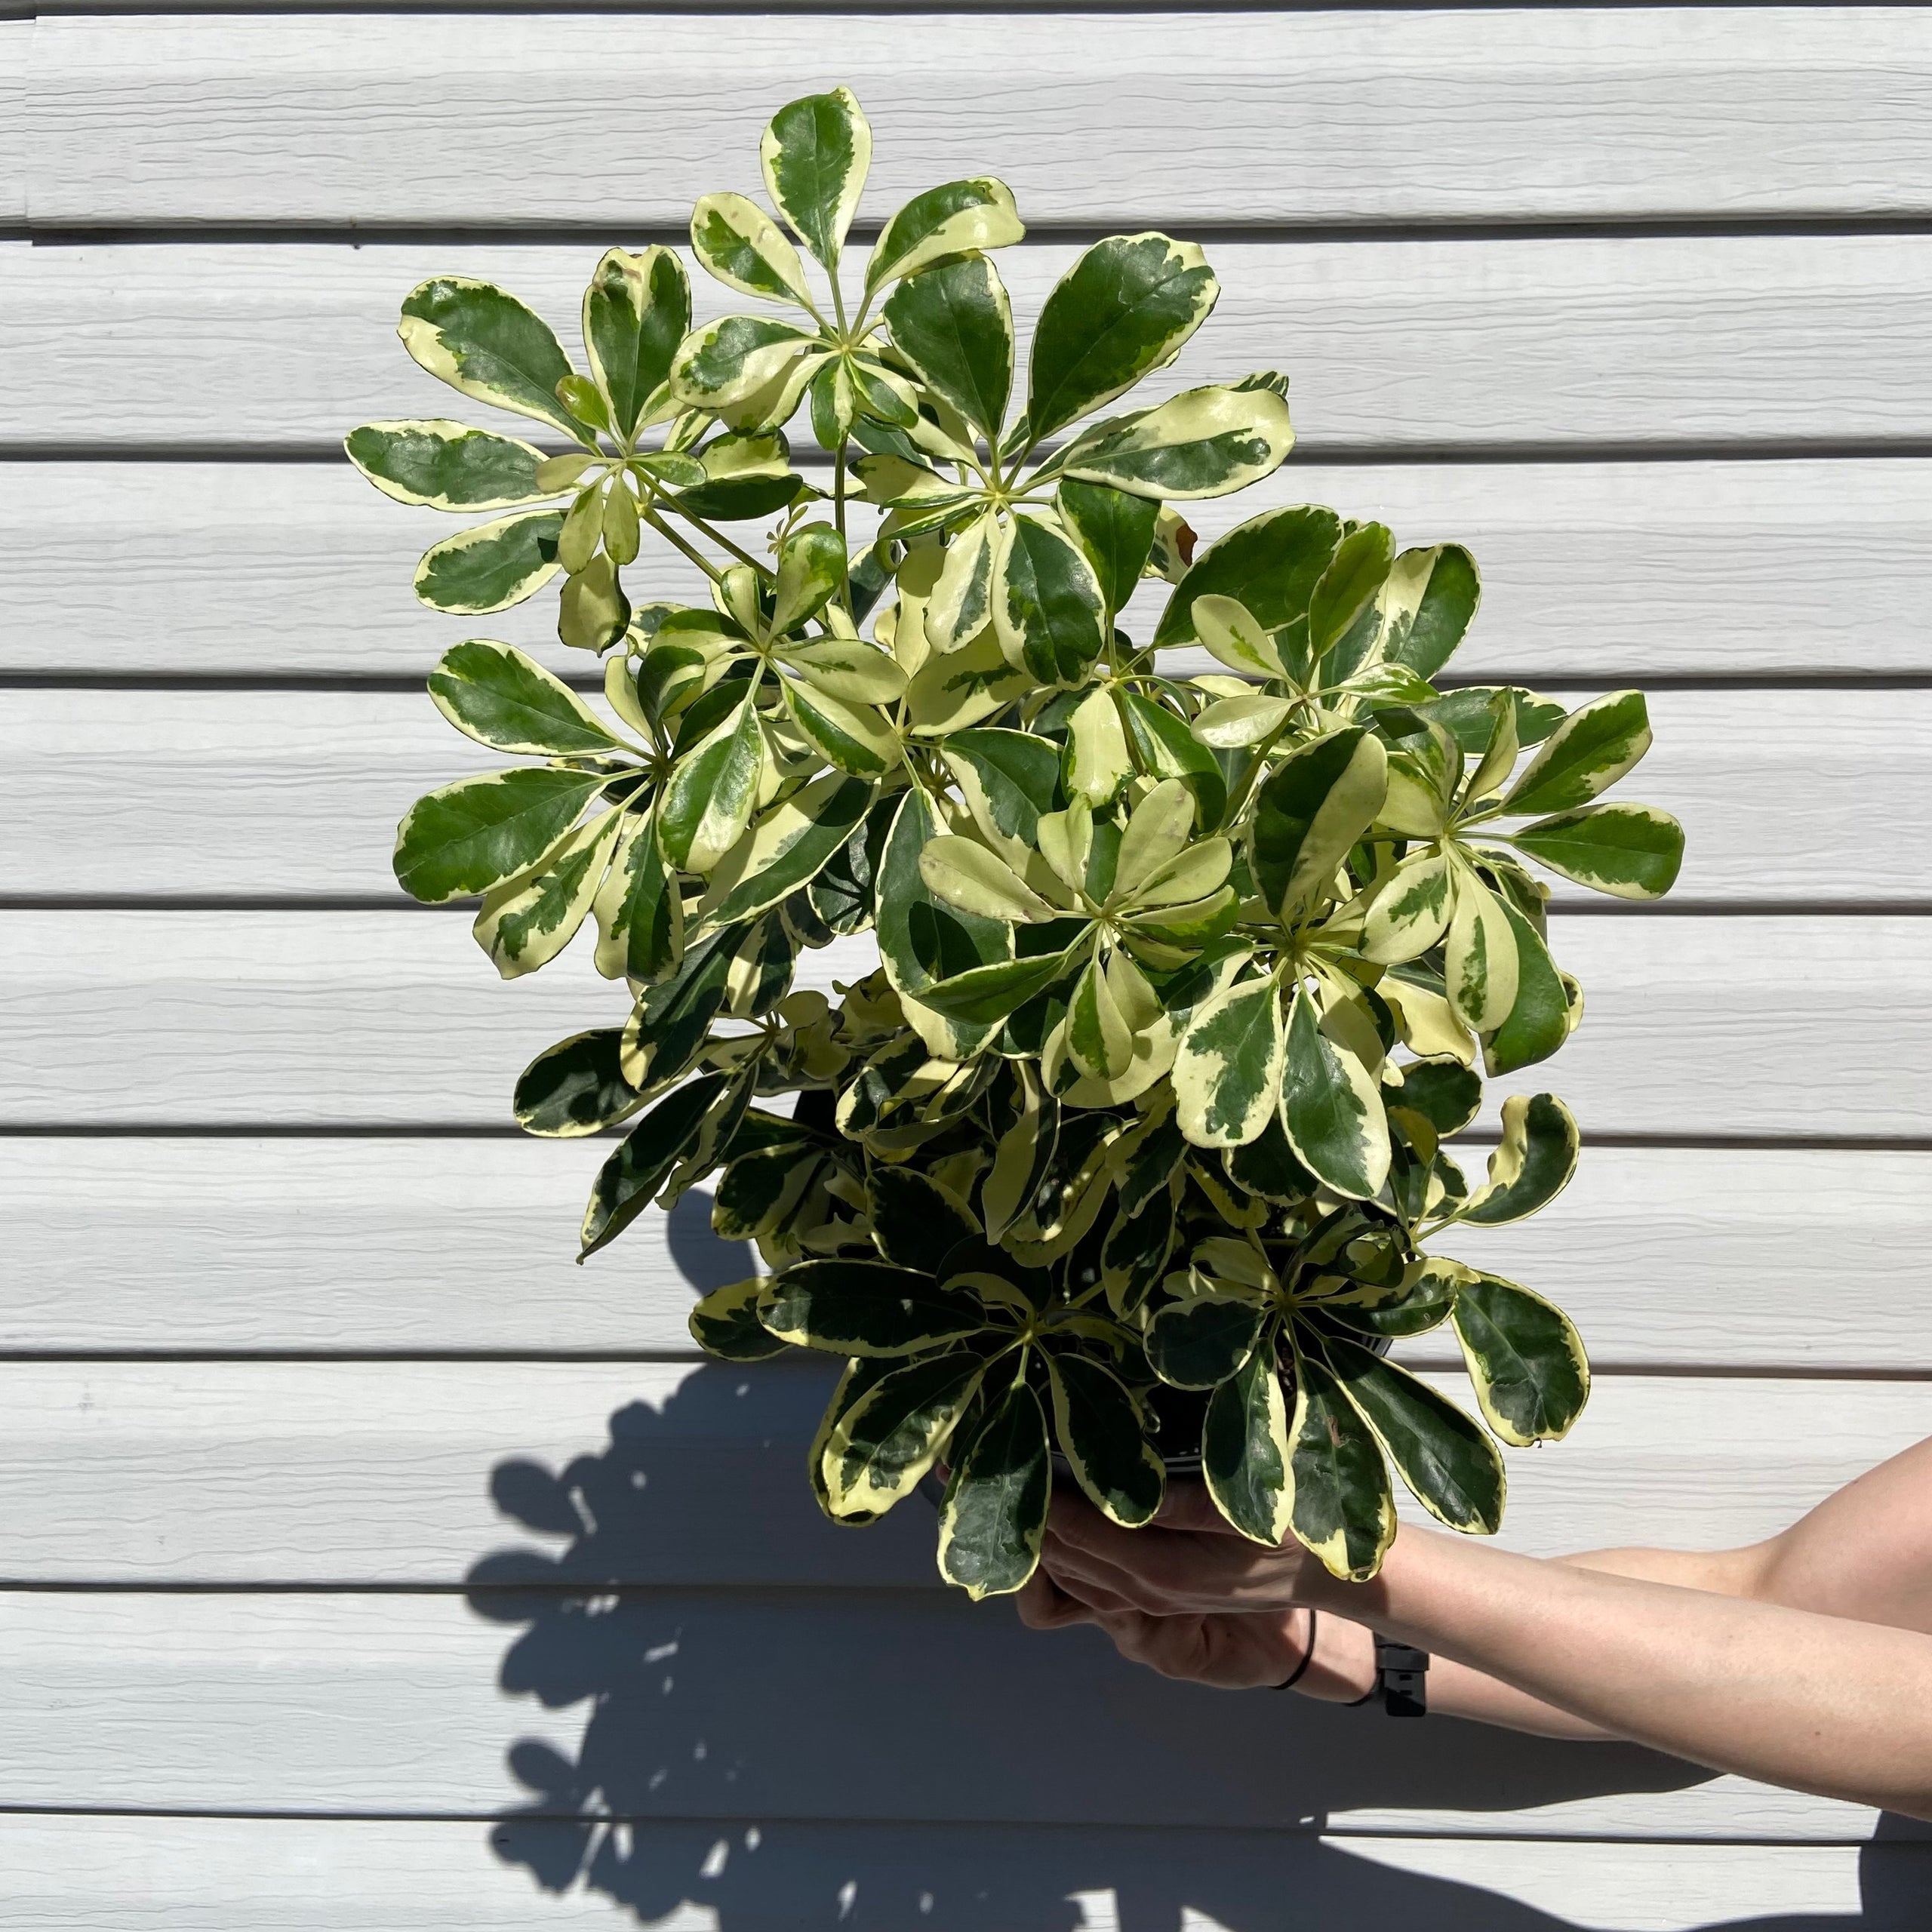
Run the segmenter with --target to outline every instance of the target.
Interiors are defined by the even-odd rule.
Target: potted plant
[[[1268,478],[1291,448],[1286,379],[1266,371],[1133,406],[1128,392],[1175,358],[1212,312],[1218,285],[1199,248],[1155,233],[1107,238],[1078,255],[1039,309],[1024,373],[995,252],[1023,235],[1011,193],[990,177],[931,188],[891,216],[857,271],[845,251],[869,165],[869,128],[844,88],[781,109],[759,150],[774,217],[734,192],[706,195],[691,224],[698,265],[756,305],[693,328],[685,269],[669,248],[606,254],[583,298],[583,371],[524,303],[489,284],[439,277],[407,297],[399,332],[415,360],[471,398],[532,418],[560,451],[449,420],[368,424],[346,438],[350,459],[393,497],[481,516],[424,554],[416,594],[440,611],[489,614],[560,581],[559,638],[603,659],[604,713],[521,651],[478,638],[446,653],[429,691],[460,731],[525,763],[433,791],[401,823],[396,875],[425,902],[481,894],[475,937],[506,977],[543,967],[592,922],[598,969],[624,986],[629,1015],[540,1054],[517,1083],[516,1117],[534,1134],[623,1134],[592,1186],[580,1259],[713,1174],[718,1232],[755,1242],[769,1272],[704,1297],[691,1325],[707,1350],[739,1361],[804,1346],[845,1364],[808,1464],[820,1505],[841,1523],[872,1521],[942,1465],[940,1567],[974,1596],[1016,1589],[1033,1569],[1055,1463],[1115,1521],[1146,1523],[1171,1468],[1195,1468],[1235,1527],[1267,1543],[1296,1535],[1340,1576],[1372,1575],[1395,1532],[1391,1472],[1451,1527],[1493,1532],[1503,1509],[1503,1444],[1561,1437],[1585,1402],[1589,1369],[1573,1326],[1547,1300],[1435,1244],[1537,1211],[1571,1176],[1578,1133],[1553,1094],[1508,1097],[1484,1179],[1466,1177],[1448,1143],[1478,1115],[1484,1085],[1555,1054],[1582,1015],[1582,991],[1549,950],[1540,871],[1629,899],[1660,895],[1678,871],[1681,830],[1663,812],[1600,798],[1651,743],[1644,697],[1626,691],[1565,709],[1528,690],[1439,685],[1478,605],[1475,565],[1453,543],[1398,551],[1386,527],[1306,504],[1266,510],[1200,550],[1180,508]],[[1388,1342],[1448,1324],[1463,1349],[1481,1420],[1385,1358]],[[831,1001],[792,983],[808,950],[869,930],[881,963]],[[697,601],[634,605],[623,583],[649,534],[689,561]],[[1131,638],[1119,617],[1145,579],[1171,586],[1150,636]],[[785,430],[803,413],[830,469],[795,469]],[[1204,648],[1222,669],[1184,675],[1178,648]]]

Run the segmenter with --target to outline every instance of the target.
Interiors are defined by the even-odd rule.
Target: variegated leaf
[[[868,780],[881,778],[899,763],[900,755],[898,735],[879,711],[868,705],[849,705],[797,681],[785,678],[780,685],[786,710],[801,732],[827,761],[843,771]]]
[[[1547,1058],[1564,1044],[1571,1028],[1568,992],[1542,937],[1514,905],[1498,898],[1512,931],[1517,964],[1517,986],[1511,1009],[1500,1025],[1483,1038],[1486,1071],[1493,1077],[1509,1073]]]
[[[1164,1470],[1159,1457],[1147,1442],[1139,1407],[1124,1384],[1103,1364],[1070,1352],[1055,1352],[1048,1358],[1055,1432],[1075,1481],[1097,1509],[1123,1527],[1137,1527],[1153,1518],[1164,1494]]]
[[[1306,986],[1297,989],[1289,1018],[1281,1094],[1281,1118],[1291,1146],[1300,1163],[1335,1192],[1355,1198],[1373,1199],[1387,1179],[1390,1155],[1386,1118],[1379,1088],[1358,1057],[1327,1037]]]
[[[928,1274],[878,1261],[841,1258],[798,1263],[771,1278],[771,1296],[760,1316],[771,1333],[795,1345],[847,1355],[897,1357],[911,1355],[977,1332],[983,1319],[979,1308],[971,1298],[943,1293]]]
[[[549,423],[576,441],[584,441],[583,429],[558,396],[558,383],[571,374],[568,358],[552,330],[524,303],[495,285],[462,277],[438,277],[420,284],[404,300],[398,334],[412,358],[430,372],[472,399]]]
[[[544,966],[567,946],[589,915],[617,841],[622,808],[614,808],[577,826],[549,851],[531,870],[503,884],[487,896],[472,928],[475,938],[505,979],[517,977]]]
[[[1487,1181],[1459,1210],[1457,1219],[1479,1225],[1500,1225],[1524,1218],[1543,1208],[1567,1186],[1575,1170],[1581,1144],[1575,1120],[1564,1104],[1552,1094],[1512,1097],[1503,1103],[1501,1142],[1489,1158]]]
[[[658,841],[657,815],[635,814],[627,820],[592,909],[600,931],[594,960],[599,973],[608,978],[626,978],[645,985],[655,981],[671,969],[681,955],[685,942],[682,900],[676,878],[666,864]]]
[[[760,160],[768,192],[795,233],[827,270],[835,269],[869,171],[872,146],[870,128],[853,93],[842,85],[826,94],[805,97],[786,104],[775,114],[761,140]]]
[[[608,1028],[580,1033],[557,1043],[537,1057],[519,1075],[514,1091],[513,1107],[518,1124],[527,1133],[545,1137],[579,1137],[601,1131],[629,1115],[646,1098],[623,1075],[621,1055],[622,1028]]]
[[[1454,883],[1454,899],[1445,949],[1445,981],[1448,996],[1458,1017],[1472,1030],[1481,1034],[1501,1026],[1515,1004],[1520,980],[1520,969],[1514,931],[1503,903],[1467,865],[1459,865]]]
[[[1389,576],[1392,561],[1392,539],[1386,526],[1371,521],[1348,532],[1312,593],[1309,614],[1309,648],[1312,657],[1318,660],[1334,648],[1354,627]]]
[[[1453,1321],[1479,1405],[1491,1429],[1504,1443],[1519,1447],[1564,1437],[1581,1413],[1590,1390],[1590,1371],[1583,1346],[1572,1323],[1553,1303],[1515,1283],[1485,1275],[1463,1283],[1456,1297]]]
[[[478,638],[459,644],[445,654],[428,681],[429,693],[440,712],[467,737],[498,749],[542,755],[598,754],[623,749],[620,743],[568,686],[524,653],[507,645]]]
[[[395,851],[394,868],[398,882],[414,897],[429,904],[487,891],[532,866],[576,822],[586,804],[607,781],[601,774],[525,767],[457,781],[420,799],[401,821]]]
[[[1247,607],[1236,598],[1208,591],[1195,598],[1192,620],[1201,643],[1220,661],[1245,677],[1279,678],[1284,675],[1284,667],[1275,640]]]
[[[891,655],[864,639],[832,636],[787,645],[777,653],[780,660],[820,693],[851,704],[888,705],[897,703],[905,694],[908,681],[906,673]]]
[[[1006,526],[993,552],[990,598],[994,628],[1008,661],[1044,685],[1072,685],[1080,681],[1106,646],[1105,602],[1093,570],[1082,552],[1062,531],[1032,516],[1019,515]]]
[[[1448,661],[1465,636],[1480,601],[1480,580],[1474,559],[1462,545],[1444,544],[1403,552],[1396,559],[1375,601],[1374,654],[1431,678]]]
[[[822,1455],[824,1484],[836,1513],[844,1515],[855,1509],[880,1515],[912,1492],[947,1445],[980,1387],[989,1366],[986,1356],[967,1350],[952,1350],[906,1364],[888,1373],[835,1424]]]
[[[1265,977],[1239,982],[1198,1008],[1181,1041],[1171,1072],[1183,1134],[1195,1146],[1239,1146],[1259,1136],[1280,1104],[1286,1040],[1278,992],[1272,978]]]
[[[672,249],[655,245],[635,254],[614,248],[601,257],[586,289],[582,304],[582,328],[592,371],[606,404],[613,432],[626,442],[661,401],[656,401],[667,380],[671,361],[691,325],[691,297],[685,269]]]
[[[976,841],[950,834],[934,837],[919,854],[918,870],[928,890],[949,906],[982,918],[1023,923],[1046,923],[1063,915],[1033,891],[1003,859]]]
[[[1288,1411],[1270,1349],[1257,1349],[1235,1374],[1215,1389],[1202,1424],[1202,1472],[1209,1494],[1224,1517],[1243,1536],[1266,1547],[1279,1547],[1288,1534],[1293,1517]]]
[[[1257,794],[1252,846],[1252,864],[1264,899],[1278,915],[1291,915],[1324,893],[1346,854],[1383,809],[1389,775],[1386,755],[1380,741],[1361,727],[1352,727],[1318,737],[1283,759]]]
[[[978,826],[988,840],[1011,857],[1022,860],[1035,844],[1038,818],[1054,808],[1060,777],[1060,752],[1051,740],[1009,729],[988,728],[958,731],[943,741],[941,754]]]
[[[1006,246],[1022,238],[1025,232],[1009,188],[994,177],[975,177],[942,184],[915,196],[887,223],[869,258],[866,279],[867,296],[895,277],[906,277],[946,257]]]
[[[811,298],[803,266],[795,248],[774,222],[745,195],[728,192],[705,195],[694,206],[691,223],[691,247],[700,263],[716,279],[743,293],[809,306]]]
[[[1032,1575],[1038,1560],[1051,1484],[1045,1420],[1037,1395],[1025,1381],[1015,1382],[993,1405],[953,1467],[940,1514],[938,1558],[941,1574],[975,1599],[1017,1591]]]
[[[1257,695],[1218,699],[1208,706],[1192,722],[1193,734],[1211,749],[1221,750],[1244,749],[1276,737],[1296,709],[1292,700]]]
[[[751,682],[746,683],[744,695],[708,734],[681,755],[663,793],[659,815],[659,840],[669,862],[680,870],[706,875],[743,835],[755,808],[764,764],[764,746]]]
[[[943,654],[957,651],[979,636],[992,623],[994,565],[1005,534],[994,514],[989,512],[968,525],[955,537],[946,550],[939,574],[924,606],[924,633],[932,649]]]
[[[694,330],[681,346],[670,368],[669,385],[681,403],[733,420],[747,413],[747,406],[795,382],[792,408],[817,365],[816,331],[775,317],[742,315],[723,317]],[[760,408],[760,423],[743,423],[740,426],[777,426],[792,411]]]
[[[1512,835],[1511,844],[1565,878],[1612,896],[1638,900],[1660,898],[1675,884],[1682,861],[1684,837],[1681,823],[1670,814],[1645,805],[1601,803],[1540,820]]]
[[[597,1177],[580,1229],[580,1262],[613,1241],[648,1206],[697,1140],[712,1107],[724,1096],[728,1084],[724,1075],[710,1074],[694,1080],[670,1094],[654,1106],[605,1162]]]
[[[1500,1456],[1480,1426],[1454,1403],[1414,1376],[1353,1342],[1333,1336],[1324,1340],[1324,1350],[1347,1397],[1359,1412],[1412,1494],[1437,1519],[1464,1534],[1491,1535],[1501,1526],[1506,1484]]]
[[[1066,478],[1060,483],[1054,502],[1061,522],[1081,546],[1094,569],[1107,610],[1118,614],[1134,595],[1146,567],[1161,513],[1158,500],[1107,486]]]
[[[875,1164],[866,1183],[866,1202],[873,1242],[884,1259],[900,1266],[921,1270],[940,1279],[948,1256],[963,1243],[978,1238],[980,1229],[965,1203],[943,1183],[910,1168]]]
[[[371,423],[355,429],[344,439],[344,450],[355,467],[383,494],[401,503],[454,512],[491,510],[533,502],[555,493],[539,475],[546,461],[543,452],[531,444],[447,419]]]
[[[1199,248],[1153,232],[1108,238],[1089,248],[1050,292],[1036,327],[1031,357],[1028,431],[1036,441],[1118,396],[1147,374],[1171,361],[1212,311],[1220,288]]]
[[[1396,1533],[1397,1522],[1386,1463],[1381,1447],[1362,1417],[1322,1361],[1298,1349],[1296,1359],[1296,1398],[1291,1429],[1288,1527],[1333,1576],[1361,1582],[1375,1576]]]
[[[1595,699],[1571,714],[1543,744],[1503,800],[1504,809],[1512,814],[1539,815],[1567,812],[1587,804],[1636,765],[1653,743],[1644,694],[1626,690]]]
[[[417,598],[430,608],[453,615],[478,615],[494,613],[525,600],[548,582],[558,570],[555,549],[565,520],[562,511],[537,509],[470,528],[431,546],[420,559],[413,584]]]
[[[703,1296],[693,1307],[687,1323],[693,1338],[707,1353],[726,1361],[748,1361],[766,1359],[782,1352],[787,1345],[772,1335],[760,1323],[757,1314],[766,1285],[763,1277],[755,1276],[715,1288]]]
[[[996,438],[1005,412],[1012,383],[1014,353],[1012,319],[1007,292],[992,261],[974,253],[942,260],[902,281],[883,306],[895,347],[924,384],[956,410],[965,423],[989,439]]]
[[[1222,496],[1244,488],[1274,473],[1292,449],[1294,436],[1286,401],[1273,392],[1211,386],[1189,390],[1137,417],[1097,426],[1080,437],[1062,458],[1063,471],[1069,477],[1155,500],[1191,500]]]
[[[1447,857],[1438,849],[1428,848],[1411,854],[1386,880],[1370,904],[1363,924],[1361,950],[1364,958],[1383,963],[1402,962],[1417,958],[1436,944],[1447,928],[1454,905],[1454,875]]]
[[[795,795],[770,809],[755,825],[749,838],[740,839],[714,869],[700,912],[700,930],[733,924],[764,913],[814,879],[862,824],[874,789],[863,780],[832,771],[813,780]]]
[[[1254,1354],[1269,1309],[1258,1294],[1230,1291],[1197,1294],[1162,1307],[1148,1326],[1145,1344],[1149,1363],[1162,1380],[1172,1386],[1197,1390],[1217,1387],[1235,1376]]]
[[[1197,599],[1205,594],[1238,598],[1260,627],[1272,633],[1306,618],[1313,592],[1342,540],[1341,520],[1334,510],[1309,505],[1265,512],[1226,534],[1197,556],[1176,587],[1152,638],[1157,649],[1199,641],[1193,614]]]

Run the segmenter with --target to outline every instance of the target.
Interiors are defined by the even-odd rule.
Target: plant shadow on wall
[[[506,1461],[491,1476],[497,1506],[532,1539],[484,1557],[469,1578],[474,1612],[512,1630],[501,1686],[574,1726],[510,1743],[506,1764],[528,1799],[491,1829],[492,1851],[547,1891],[601,1894],[648,1924],[694,1906],[714,1913],[721,1932],[928,1926],[951,1932],[1063,1932],[1116,1922],[1124,1932],[1178,1932],[1193,1912],[1237,1932],[1281,1927],[1284,1898],[1300,1900],[1312,1925],[1345,1909],[1355,1925],[1472,1932],[1557,1932],[1574,1922],[1472,1885],[1401,1872],[1316,1840],[1328,1814],[1379,1808],[1455,1810],[1479,1828],[1506,1832],[1509,1811],[1595,1795],[1684,1789],[1706,1774],[1637,1749],[1547,1743],[1441,1721],[1393,1729],[1379,1715],[1170,1683],[1121,1663],[1093,1632],[1029,1633],[1004,1604],[972,1604],[939,1586],[931,1512],[903,1511],[858,1536],[827,1523],[796,1476],[827,1387],[811,1364],[698,1366],[660,1409],[635,1402],[612,1416],[609,1443],[554,1472],[531,1460]],[[1863,1914],[1751,1921],[1752,1932],[1901,1931],[1920,1925],[1932,1847],[1892,1844],[1866,1854]],[[672,1251],[695,1288],[734,1277],[743,1255],[709,1234],[708,1200],[693,1195],[672,1220]]]

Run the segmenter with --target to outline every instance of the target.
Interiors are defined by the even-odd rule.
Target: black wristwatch
[[[1370,1690],[1352,1703],[1359,1706],[1380,1696],[1384,1713],[1392,1717],[1420,1717],[1426,1714],[1426,1675],[1430,1659],[1427,1652],[1378,1636],[1375,1638],[1376,1674]]]

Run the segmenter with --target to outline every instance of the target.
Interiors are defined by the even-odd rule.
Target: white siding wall
[[[432,270],[492,275],[565,318],[598,245],[674,239],[697,192],[753,182],[756,129],[791,94],[849,80],[878,131],[873,213],[928,180],[991,168],[1013,182],[1036,238],[1005,258],[1023,310],[1086,235],[1165,223],[1209,242],[1227,294],[1172,383],[1267,361],[1291,371],[1303,450],[1269,493],[1389,516],[1406,540],[1466,537],[1485,565],[1487,602],[1466,668],[1573,692],[1647,681],[1660,734],[1643,790],[1689,824],[1681,897],[1659,912],[1594,905],[1562,934],[1592,1010],[1558,1075],[1592,1145],[1563,1203],[1494,1250],[1576,1309],[1604,1373],[1574,1440],[1514,1466],[1509,1540],[1525,1549],[1753,1538],[1932,1427],[1923,1223],[1932,1157],[1932,9],[1914,7],[1186,11],[640,9],[153,5],[0,19],[0,1897],[20,1932],[431,1932],[597,1926],[1133,1932],[1923,1926],[1932,1854],[1919,1829],[1617,1748],[1564,1746],[1168,1684],[940,1590],[918,1506],[863,1536],[820,1521],[797,1468],[823,1378],[695,1364],[683,1312],[740,1264],[688,1210],[577,1271],[567,1242],[598,1149],[527,1143],[506,1128],[514,1070],[609,996],[581,970],[500,987],[454,918],[409,909],[389,878],[389,826],[414,793],[466,762],[419,683],[460,626],[412,606],[408,566],[436,522],[381,502],[339,459],[349,424],[443,406],[389,331],[400,294]],[[496,625],[558,662],[537,606]]]

